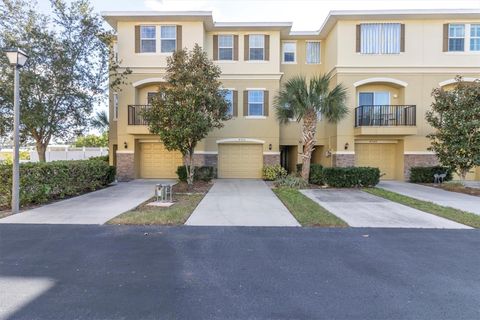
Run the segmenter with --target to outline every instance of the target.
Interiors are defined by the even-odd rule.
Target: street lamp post
[[[4,50],[10,63],[14,70],[14,125],[13,132],[14,144],[13,161],[12,184],[12,203],[11,201],[12,214],[18,213],[19,209],[19,191],[20,187],[19,174],[19,152],[20,140],[19,136],[20,114],[19,71],[20,68],[24,66],[28,58],[25,52],[17,48],[18,49],[8,49]]]

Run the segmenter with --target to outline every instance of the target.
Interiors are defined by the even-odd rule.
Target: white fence
[[[48,147],[46,153],[46,162],[64,160],[82,160],[87,159],[92,157],[103,156],[108,155],[108,148],[90,148],[86,147],[80,148],[58,147]],[[39,162],[38,154],[36,150],[30,150],[30,162]]]

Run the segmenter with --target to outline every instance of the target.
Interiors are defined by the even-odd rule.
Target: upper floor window
[[[161,26],[160,36],[160,41],[161,47],[160,49],[162,53],[170,53],[175,51],[176,49],[176,26]]]
[[[319,64],[320,62],[320,42],[316,41],[307,41],[306,44],[306,63],[309,64]]]
[[[480,24],[471,24],[470,27],[470,51],[480,51]]]
[[[265,36],[263,35],[249,35],[249,60],[264,60],[265,40]]]
[[[282,46],[283,56],[283,63],[295,63],[296,61],[296,42],[283,42]]]
[[[234,44],[233,35],[218,35],[218,59],[221,60],[233,60],[233,56]]]
[[[233,116],[233,91],[231,90],[225,90],[225,100],[227,103],[228,108],[227,111],[227,115]]]
[[[465,43],[465,25],[463,24],[449,24],[448,33],[448,51],[464,51]]]
[[[404,36],[402,34],[403,29],[401,23],[365,23],[356,27],[361,29],[357,31],[357,50],[364,54],[397,54],[404,50],[402,50]]]
[[[249,90],[248,93],[248,115],[251,116],[263,116],[264,114],[264,91],[262,90]]]
[[[140,52],[145,53],[152,53],[156,52],[156,27],[154,26],[140,26]]]

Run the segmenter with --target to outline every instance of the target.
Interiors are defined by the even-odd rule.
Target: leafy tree
[[[74,144],[75,147],[107,147],[108,145],[108,134],[109,133],[105,132],[101,134],[103,135],[97,136],[99,135],[90,134],[85,136],[81,136],[77,138]]]
[[[93,128],[100,130],[102,133],[108,131],[109,127],[109,121],[108,116],[105,110],[101,110],[103,111],[96,112],[95,117],[91,120],[91,124]]]
[[[45,161],[45,151],[50,141],[55,138],[70,139],[79,134],[86,128],[94,104],[105,98],[110,76],[112,88],[123,84],[125,75],[131,72],[128,69],[120,73],[118,63],[109,57],[109,50],[114,40],[114,34],[103,27],[104,23],[101,17],[95,13],[87,0],[50,0],[53,15],[49,16],[38,12],[36,1],[22,0],[0,0],[0,47],[20,47],[30,56],[27,64],[22,68],[20,81],[21,91],[21,120],[20,133],[23,141],[34,141],[41,161]],[[13,73],[5,55],[0,55],[0,114],[3,119],[0,123],[0,133],[9,133],[8,124],[12,123],[13,95]]]
[[[158,95],[154,100],[151,107],[144,114],[144,118],[149,124],[149,128],[152,133],[159,135],[167,150],[176,150],[182,153],[187,171],[187,181],[190,186],[193,182],[194,171],[193,160],[194,150],[198,142],[206,137],[208,133],[214,129],[223,127],[223,121],[228,120],[227,111],[228,106],[224,98],[225,93],[221,89],[219,78],[221,72],[218,66],[216,66],[208,59],[206,54],[199,45],[195,45],[192,51],[182,50],[176,52],[168,59],[166,72],[167,84],[162,90],[162,94]]]
[[[319,113],[330,122],[335,123],[343,119],[348,113],[348,109],[345,103],[347,92],[343,85],[339,84],[331,89],[330,82],[332,78],[332,73],[322,75],[314,76],[307,82],[306,78],[302,76],[297,76],[290,79],[284,84],[275,99],[275,105],[277,113],[277,117],[280,122],[286,123],[291,119],[295,119],[299,122],[303,120],[302,129],[302,140],[304,148],[302,158],[302,167],[301,176],[305,181],[309,181],[311,155],[314,149],[317,124]]]
[[[445,166],[449,167],[455,172],[464,180],[468,171],[476,166],[480,166],[480,81],[470,82],[464,82],[460,76],[457,76],[453,90],[445,90],[442,88],[437,88],[433,90],[432,95],[435,101],[431,104],[432,109],[426,113],[426,121],[436,130],[427,136],[431,139],[431,146],[429,149],[435,152],[438,159]]]

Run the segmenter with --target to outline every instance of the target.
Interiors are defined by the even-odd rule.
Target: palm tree
[[[302,170],[301,175],[304,180],[308,181],[309,177],[311,156],[314,149],[317,124],[319,113],[331,123],[336,123],[344,118],[348,113],[348,109],[345,103],[347,95],[347,90],[343,85],[339,84],[330,89],[330,82],[332,78],[332,72],[327,74],[315,76],[310,79],[308,83],[304,76],[297,76],[290,79],[284,84],[275,99],[275,105],[277,113],[277,117],[281,123],[286,123],[291,119],[296,119],[298,123],[303,119],[302,132],[302,141],[304,148],[302,158]]]
[[[96,113],[95,117],[91,120],[91,126],[101,131],[102,133],[108,130],[109,126],[109,121],[108,116],[105,110],[103,110],[101,111]]]

